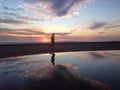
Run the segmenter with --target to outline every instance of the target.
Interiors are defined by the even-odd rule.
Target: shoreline
[[[30,44],[14,44],[4,45],[0,45],[0,58],[5,58],[19,56],[29,55],[36,54],[40,54],[49,53],[51,52],[51,48],[50,43],[34,43]],[[66,43],[64,42],[62,43],[56,43],[55,48],[55,52],[64,52],[79,51],[91,51],[106,50],[120,50],[120,42],[66,42]]]

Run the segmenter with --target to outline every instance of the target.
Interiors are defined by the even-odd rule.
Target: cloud
[[[95,22],[91,24],[90,27],[87,28],[94,30],[102,28],[107,25],[105,22]]]
[[[103,34],[107,32],[105,32],[99,32],[96,34]]]
[[[0,18],[0,23],[3,24],[1,23],[6,24],[29,24],[27,22],[19,20],[9,19]]]
[[[11,30],[13,29],[3,28],[0,27],[0,31],[6,31]]]
[[[17,18],[24,20],[28,20],[37,21],[46,21],[44,19],[36,18],[38,17],[26,16],[18,16]]]
[[[110,29],[120,27],[120,21],[112,22],[113,23],[105,22],[98,21],[91,23],[88,28],[88,29],[92,30],[103,29],[101,28],[106,29]]]
[[[3,15],[8,17],[12,16],[22,20],[26,20],[39,21],[46,21],[43,19],[38,18],[40,17],[27,15],[22,16],[16,13],[7,12],[3,12],[1,13],[0,14],[4,14]]]
[[[38,41],[38,37],[20,37],[16,36],[4,35],[0,35],[0,41],[3,42],[34,42]],[[40,35],[39,38],[41,38]]]
[[[55,35],[66,35],[66,36],[73,33],[73,32],[77,30],[71,30],[70,32],[62,33],[55,33]],[[51,34],[52,34],[52,33],[51,32]]]
[[[44,32],[44,28],[40,27],[39,29],[30,28],[18,29],[2,28],[0,28],[0,32],[5,35],[9,35],[7,36],[11,35],[18,36],[24,36],[22,37],[26,36],[24,37],[35,36],[46,35],[50,35],[53,33],[46,33]],[[55,33],[55,35],[62,36],[62,35],[66,36],[72,33],[74,33],[72,32],[76,30],[71,30],[70,32],[60,33]]]
[[[105,28],[108,29],[120,27],[120,21],[116,21],[118,22],[114,22],[112,23],[107,25]]]
[[[75,24],[77,25],[79,29],[84,30],[96,30],[107,29],[105,30],[109,29],[116,28],[120,27],[120,21],[112,22],[110,24],[110,22],[96,21],[90,22],[92,21],[88,21],[88,22],[79,23]],[[103,33],[102,31],[101,33]]]
[[[1,12],[3,13],[0,13],[1,14],[13,16],[19,16],[15,13],[5,12]]]
[[[22,10],[20,8],[14,9],[16,8],[12,8],[5,6],[3,7],[2,8],[2,9],[7,10]]]
[[[40,16],[42,17],[40,18],[49,18],[53,17],[51,18],[66,17],[70,17],[75,16],[79,14],[79,11],[81,7],[84,3],[87,3],[94,0],[22,0],[25,4],[22,6],[20,6],[20,9],[22,9],[26,11],[31,11],[31,12],[39,15]]]
[[[22,29],[12,29],[4,28],[0,28],[1,33],[5,33],[10,35],[10,34],[14,35],[12,34],[23,35],[27,35],[25,36],[30,35],[28,36],[35,35],[45,35],[46,33],[42,31],[37,31],[33,29],[34,30],[30,29],[26,29],[28,28]]]

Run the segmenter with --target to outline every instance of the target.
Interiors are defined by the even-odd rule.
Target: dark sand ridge
[[[37,54],[46,53],[50,53],[51,51],[50,43],[45,43],[39,44],[41,43],[38,43],[34,44],[21,44],[5,45],[0,45],[0,58],[12,57],[17,56],[28,55]],[[67,43],[56,43],[55,48],[55,52],[61,52],[76,51],[89,51],[104,50],[120,50],[120,42],[71,42]]]

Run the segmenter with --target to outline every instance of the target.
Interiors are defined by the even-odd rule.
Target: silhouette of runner
[[[51,42],[54,46],[55,42],[53,41],[55,41],[54,32],[51,37]]]
[[[52,48],[51,52],[53,53],[54,51],[55,41],[54,32],[51,37],[51,48]]]

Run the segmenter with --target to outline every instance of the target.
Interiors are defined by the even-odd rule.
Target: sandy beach
[[[57,43],[55,47],[55,52],[64,52],[62,53],[55,53],[55,54],[54,58],[52,54],[39,54],[42,53],[50,53],[51,51],[50,44],[26,44],[6,45],[1,45],[0,47],[1,49],[0,54],[1,52],[0,65],[0,89],[3,90],[42,90],[40,89],[47,90],[68,90],[66,89],[73,90],[115,90],[120,87],[119,86],[119,80],[120,72],[119,67],[120,67],[119,63],[120,57],[119,52],[120,48],[119,47],[120,43],[118,42],[112,42],[96,43],[90,42],[92,43]],[[15,56],[21,56],[19,57],[13,57]],[[10,58],[5,58],[7,57],[12,57]],[[74,52],[69,52],[69,51],[73,51]],[[77,52],[74,51],[79,51]],[[35,55],[32,54],[37,54]]]
[[[33,44],[18,44],[4,45],[0,45],[0,58],[12,57],[16,56],[29,55],[35,54],[50,53],[51,51],[51,47],[50,43],[35,43]],[[67,43],[56,43],[55,48],[55,52],[62,52],[77,51],[89,51],[104,50],[120,50],[120,42],[71,42]]]
[[[53,66],[48,58],[48,61],[42,60],[41,58],[37,59],[36,56],[34,56],[31,58],[28,56],[25,57],[27,58],[23,57],[17,57],[7,58],[3,59],[3,62],[0,62],[0,69],[1,67],[0,74],[0,89],[3,90],[51,90],[72,90],[109,90],[110,88],[110,86],[101,82],[94,80],[89,79],[81,77],[79,72],[78,70],[78,66],[71,64],[60,64],[60,63]],[[45,57],[43,56],[38,56],[41,57]],[[1,65],[5,64],[4,65],[4,66]],[[30,59],[27,59],[28,58]]]

